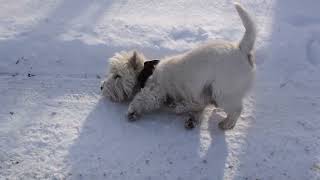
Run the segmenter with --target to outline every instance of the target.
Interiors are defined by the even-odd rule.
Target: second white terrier
[[[144,87],[139,86],[140,81],[138,77],[146,64],[146,61],[143,55],[135,53],[124,53],[116,55],[111,61],[111,69],[110,74],[104,82],[102,87],[104,95],[109,97],[114,100],[120,101],[134,97],[128,108],[127,116],[129,120],[135,120],[144,113],[152,111],[160,108],[166,103],[168,99],[173,100],[173,105],[171,105],[174,111],[179,114],[187,113],[193,117],[204,109],[208,104],[213,104],[221,108],[226,112],[227,116],[218,126],[222,129],[230,129],[234,127],[241,113],[243,107],[242,103],[243,99],[252,85],[255,77],[255,63],[253,53],[253,49],[256,37],[256,30],[255,25],[248,13],[242,6],[236,3],[235,6],[246,30],[243,38],[239,43],[223,42],[212,42],[201,46],[183,54],[163,59],[157,65],[151,66],[155,68],[153,74],[147,79]],[[190,117],[186,122],[186,127],[190,128],[194,127],[195,119]]]

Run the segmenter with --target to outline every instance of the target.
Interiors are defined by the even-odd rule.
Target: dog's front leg
[[[128,119],[132,121],[136,120],[142,113],[149,112],[160,108],[163,104],[165,99],[160,90],[159,86],[156,86],[158,85],[154,83],[149,85],[142,89],[141,90],[134,98],[132,102],[130,103],[127,114]]]

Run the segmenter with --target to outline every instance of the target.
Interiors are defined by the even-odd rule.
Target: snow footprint
[[[194,29],[183,28],[179,27],[181,28],[173,28],[170,33],[171,38],[175,40],[184,40],[188,42],[193,42],[206,40],[208,37],[208,36],[207,32],[203,29],[202,28]]]
[[[291,17],[287,20],[289,24],[290,24],[294,26],[300,27],[302,26],[306,26],[319,25],[320,23],[320,18],[318,17],[312,17],[300,15],[296,15]]]
[[[308,60],[310,64],[315,65],[316,65],[316,66],[320,64],[320,39],[314,39],[314,38],[310,40],[307,43],[306,50],[307,56],[307,60]]]

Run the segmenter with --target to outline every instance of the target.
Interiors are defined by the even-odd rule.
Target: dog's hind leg
[[[176,103],[173,108],[173,112],[175,112],[177,114],[182,114],[192,112],[196,112],[201,111],[205,108],[205,104],[202,103],[198,103],[193,101],[193,102],[182,101],[177,103]]]
[[[239,118],[242,111],[242,100],[236,100],[238,101],[233,100],[231,101],[229,101],[227,105],[226,103],[223,108],[226,113],[227,113],[227,117],[222,121],[219,124],[220,129],[226,130],[234,128],[235,125],[238,119]]]
[[[163,105],[165,100],[165,96],[162,95],[159,87],[155,84],[150,84],[144,88],[137,94],[129,105],[127,116],[129,120],[133,121],[137,119],[139,115],[143,113],[152,111],[158,109]]]
[[[204,108],[205,108],[205,104],[202,103],[192,102],[181,101],[181,102],[176,103],[172,110],[177,114],[186,114],[187,116],[187,118],[184,125],[186,129],[192,129],[197,126],[200,122],[200,115],[201,115]]]
[[[193,112],[189,112],[187,118],[184,123],[184,127],[187,129],[192,129],[198,125],[200,124],[203,111],[203,110],[201,111]]]

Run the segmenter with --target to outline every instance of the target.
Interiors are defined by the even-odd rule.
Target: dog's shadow
[[[144,116],[141,120],[134,122],[129,122],[126,120],[125,113],[127,109],[127,104],[122,104],[112,103],[104,99],[100,99],[87,117],[81,129],[78,137],[70,148],[66,161],[72,165],[67,179],[165,179],[223,179],[226,159],[227,155],[227,148],[224,133],[216,128],[217,123],[222,117],[213,113],[211,122],[205,127],[202,126],[190,131],[184,129],[181,117],[163,112]]]

